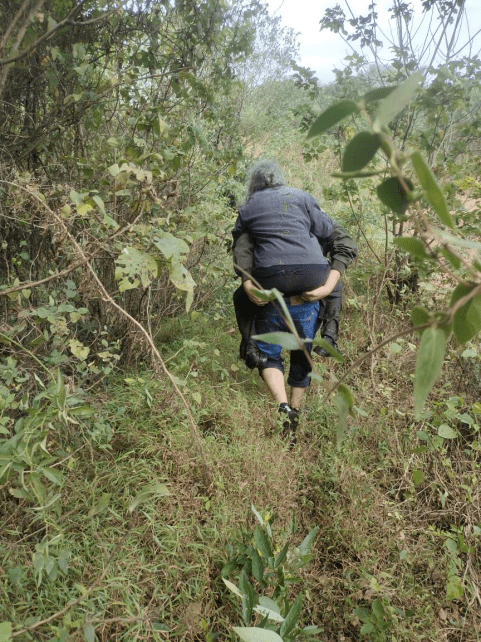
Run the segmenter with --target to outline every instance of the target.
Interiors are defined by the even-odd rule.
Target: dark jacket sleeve
[[[346,269],[358,255],[358,247],[356,241],[349,236],[343,226],[333,220],[334,225],[332,234],[327,239],[318,239],[322,248],[324,255],[329,258],[331,268],[343,273]]]
[[[253,264],[253,244],[248,233],[244,232],[234,240],[233,256],[234,268],[237,275],[242,277],[242,282],[249,278],[248,276],[251,272]]]

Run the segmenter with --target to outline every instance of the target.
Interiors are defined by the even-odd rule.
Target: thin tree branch
[[[456,312],[472,299],[481,294],[481,284],[478,284],[466,295],[458,300],[446,313],[446,315],[442,322],[434,323],[430,322],[405,329],[389,337],[369,351],[354,361],[348,369],[343,375],[326,393],[328,398],[348,376],[352,371],[356,368],[366,359],[370,357],[386,345],[399,338],[407,335],[419,330],[425,329],[434,325],[443,326],[451,322]]]
[[[71,241],[84,262],[97,285],[102,295],[103,299],[113,307],[132,324],[136,326],[147,341],[151,349],[153,356],[170,381],[173,387],[183,404],[189,421],[203,466],[204,474],[204,481],[207,487],[211,486],[212,481],[210,472],[205,455],[200,435],[189,405],[186,399],[175,380],[174,376],[170,372],[166,366],[151,336],[141,323],[115,302],[104,286],[81,247],[73,236],[63,220],[34,192],[25,187],[21,188],[38,200],[57,221]]]
[[[23,58],[28,55],[46,40],[50,39],[57,31],[67,25],[78,26],[82,26],[86,24],[91,24],[99,22],[112,15],[119,9],[115,9],[102,15],[83,22],[74,22],[71,18],[89,0],[81,0],[79,4],[70,12],[69,16],[48,31],[35,41],[29,47],[19,54],[9,57],[11,58],[0,59],[0,66],[9,65]],[[39,6],[43,4],[44,0],[39,0]]]

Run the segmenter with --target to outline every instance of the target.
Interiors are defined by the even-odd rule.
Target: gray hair
[[[260,160],[252,168],[249,175],[247,186],[247,200],[251,197],[253,193],[266,189],[285,185],[286,183],[284,177],[280,168],[276,162],[272,160]]]

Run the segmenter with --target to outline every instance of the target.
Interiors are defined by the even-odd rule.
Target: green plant
[[[295,573],[313,559],[310,550],[318,531],[317,527],[311,530],[298,547],[291,547],[289,540],[278,550],[275,545],[271,525],[273,518],[272,512],[263,517],[252,505],[252,510],[258,522],[252,533],[245,535],[246,543],[242,543],[236,552],[231,546],[231,558],[224,566],[221,572],[224,583],[242,602],[241,615],[245,627],[233,627],[240,638],[246,642],[253,642],[262,638],[259,631],[263,631],[264,639],[271,641],[280,640],[288,642],[299,639],[308,639],[322,630],[314,626],[301,627],[300,623],[304,597],[300,592],[293,602],[290,591],[292,585],[298,584],[303,580]],[[238,586],[226,579],[235,571],[239,571]],[[291,532],[295,531],[295,519],[291,523]],[[250,626],[253,619],[257,620],[256,626]]]
[[[354,614],[362,623],[360,633],[362,637],[366,637],[373,642],[385,642],[393,638],[388,633],[393,630],[398,622],[406,616],[402,610],[392,606],[389,599],[379,597],[374,599],[369,609],[364,607],[355,609]]]

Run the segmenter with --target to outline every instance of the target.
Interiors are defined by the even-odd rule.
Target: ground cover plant
[[[93,3],[50,3],[39,0],[2,6],[5,30],[0,41],[0,90],[6,117],[0,127],[1,320],[0,325],[0,640],[322,640],[437,640],[473,642],[480,639],[480,377],[479,66],[476,56],[432,61],[426,75],[412,45],[412,60],[395,57],[386,65],[352,56],[332,87],[319,88],[310,71],[294,66],[294,78],[286,77],[296,41],[257,3],[140,3],[135,7]],[[310,191],[359,240],[360,256],[344,277],[345,300],[341,331],[343,359],[318,360],[303,410],[298,445],[290,450],[280,437],[274,408],[259,377],[240,362],[231,298],[236,282],[231,268],[230,236],[249,161],[264,154],[276,156],[296,186]],[[438,12],[446,32],[466,18],[465,4],[428,2],[423,10]],[[375,46],[371,17],[350,24],[359,31],[349,42]],[[396,20],[410,23],[410,8],[394,2]],[[275,79],[258,75],[266,59]],[[263,100],[262,118],[255,117],[260,94]]]

